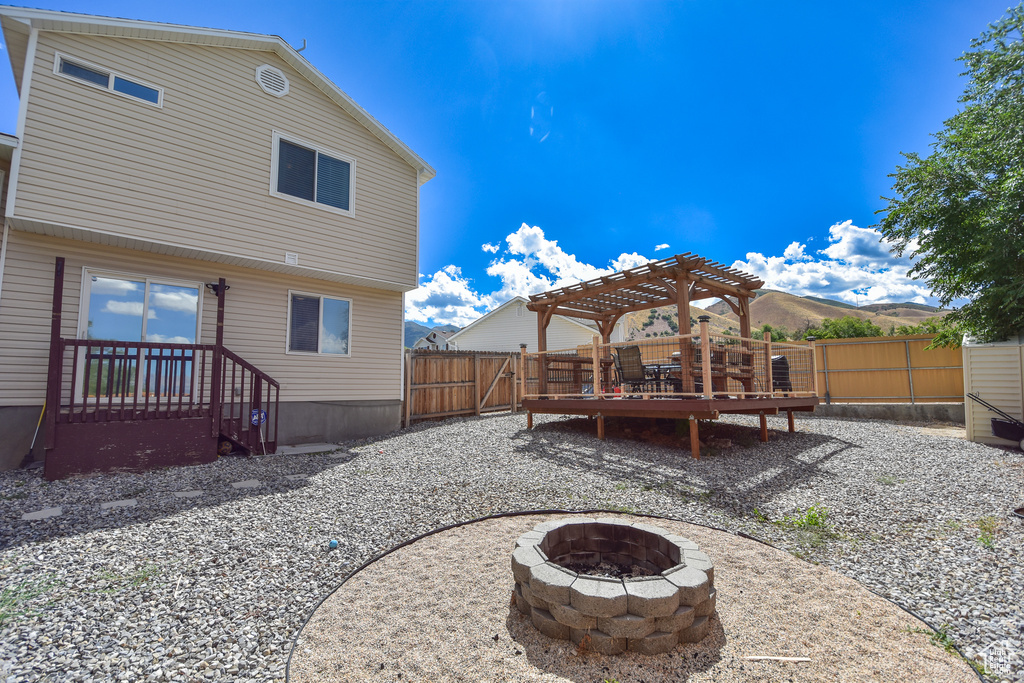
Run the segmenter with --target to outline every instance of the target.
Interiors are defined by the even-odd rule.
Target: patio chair
[[[649,378],[642,362],[639,346],[633,345],[617,349],[613,359],[616,372],[620,386],[628,387],[630,391],[643,391],[648,389]]]

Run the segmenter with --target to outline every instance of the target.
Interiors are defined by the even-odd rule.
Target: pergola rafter
[[[557,314],[593,320],[598,323],[604,341],[608,342],[613,325],[624,314],[673,304],[677,306],[681,334],[689,334],[690,301],[710,298],[722,298],[740,315],[740,333],[742,337],[750,337],[749,302],[764,283],[756,277],[688,252],[672,257],[540,294],[531,295],[527,308],[538,313],[538,339],[540,351],[546,351],[546,328],[552,314]]]

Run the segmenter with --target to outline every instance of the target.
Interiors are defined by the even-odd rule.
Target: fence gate
[[[404,425],[409,426],[412,421],[502,411],[516,411],[522,398],[517,395],[516,377],[520,363],[519,353],[507,353],[416,349],[407,349],[405,357],[405,380]]]

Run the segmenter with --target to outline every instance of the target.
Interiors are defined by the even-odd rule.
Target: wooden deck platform
[[[532,429],[532,414],[586,415],[597,418],[598,437],[604,439],[604,417],[629,417],[685,419],[690,423],[691,452],[694,458],[700,457],[698,426],[697,421],[703,419],[713,420],[724,414],[755,414],[760,416],[761,442],[767,442],[767,415],[776,415],[782,412],[787,413],[789,432],[795,431],[794,412],[813,412],[819,401],[818,396],[806,397],[736,398],[590,398],[555,399],[524,399],[522,405],[528,413],[528,427]]]

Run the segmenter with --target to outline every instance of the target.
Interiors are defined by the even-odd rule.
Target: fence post
[[[774,397],[774,386],[772,361],[771,342],[771,334],[767,329],[764,333],[766,360],[766,376],[769,393],[769,397]],[[766,441],[768,439],[762,439]]]
[[[904,340],[905,344],[907,363],[908,377],[910,394],[911,404],[915,404],[915,399],[912,375],[912,367],[909,346],[909,340]]]
[[[816,396],[820,394],[818,384],[818,379],[816,365],[816,347],[815,345],[816,337],[812,336],[808,336],[806,340],[810,349],[811,355],[811,369],[813,381],[813,388]]]
[[[592,340],[593,386],[593,392],[595,397],[599,398],[603,396],[600,349],[600,337],[597,335],[593,335]]]
[[[481,413],[481,398],[480,365],[481,365],[479,352],[474,352],[474,385],[475,407],[475,415],[479,416]]]
[[[830,394],[830,390],[828,374],[827,351],[827,344],[822,344],[823,364],[823,371],[825,382],[825,397],[826,405],[831,405]]]
[[[714,397],[711,372],[711,349],[709,331],[709,326],[710,316],[706,315],[701,315],[698,319],[700,326],[700,330],[702,353],[702,367],[703,393],[706,398],[711,399]]]
[[[520,395],[521,399],[525,399],[527,394],[527,386],[526,382],[527,366],[526,358],[527,350],[527,345],[524,343],[520,343],[520,374],[519,378],[520,384]]]
[[[412,368],[413,368],[412,349],[406,349],[404,355],[404,360],[406,365],[405,372],[405,392],[404,421],[404,427],[408,428],[411,424]]]
[[[513,351],[510,355],[511,374],[510,375],[510,394],[511,398],[510,403],[510,412],[514,414],[517,410],[516,381],[517,383],[517,357]]]

